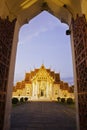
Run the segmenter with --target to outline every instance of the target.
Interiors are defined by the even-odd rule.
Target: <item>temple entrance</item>
[[[39,99],[44,99],[45,100],[47,96],[46,93],[46,87],[45,86],[41,86],[39,90],[39,91],[40,94]]]
[[[41,95],[40,93],[41,97],[43,97],[45,96],[44,92],[45,93],[43,89],[41,91]]]

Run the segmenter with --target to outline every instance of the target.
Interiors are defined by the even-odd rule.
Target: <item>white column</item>
[[[50,82],[50,98],[52,98],[52,84]]]
[[[34,87],[32,83],[32,98],[34,95]]]
[[[38,97],[38,82],[36,82],[36,86],[35,90],[36,100]]]
[[[46,96],[49,97],[49,84],[47,80],[47,87],[46,92]]]
[[[52,82],[52,101],[54,98],[54,84]]]
[[[60,85],[58,83],[58,97],[60,97]]]

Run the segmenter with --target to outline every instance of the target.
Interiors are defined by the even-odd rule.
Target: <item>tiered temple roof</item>
[[[42,63],[42,66],[38,69],[33,69],[35,70],[25,74],[25,79],[23,81],[19,82],[16,83],[16,88],[14,85],[13,90],[14,91],[16,91],[18,89],[23,89],[25,87],[25,83],[27,83],[31,84],[32,82],[32,78],[38,73],[40,69],[44,69],[50,76],[51,77],[54,79],[54,83],[57,84],[59,83],[60,84],[60,88],[63,90],[68,90],[70,92],[74,92],[74,87],[70,87],[68,83],[66,82],[61,81],[60,78],[60,74],[58,73],[54,73],[56,72],[49,70],[51,69],[46,69],[44,65]]]
[[[34,77],[36,75],[41,68],[46,70],[53,79],[54,79],[55,83],[61,82],[60,81],[60,74],[58,73],[54,73],[56,72],[49,70],[51,69],[46,69],[44,65],[42,65],[40,69],[34,69],[36,70],[29,72],[31,73],[26,73],[25,76],[25,81],[29,81],[30,82],[33,76]]]

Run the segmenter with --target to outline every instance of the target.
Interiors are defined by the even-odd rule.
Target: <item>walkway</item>
[[[18,106],[14,108],[13,107],[12,113],[11,126],[11,130],[76,130],[75,112],[75,109],[69,108],[55,102],[32,102]]]

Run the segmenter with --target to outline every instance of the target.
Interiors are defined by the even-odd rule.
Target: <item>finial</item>
[[[41,68],[44,68],[44,64],[43,65],[42,63]]]
[[[44,67],[44,60],[42,60],[42,64],[41,67]]]

